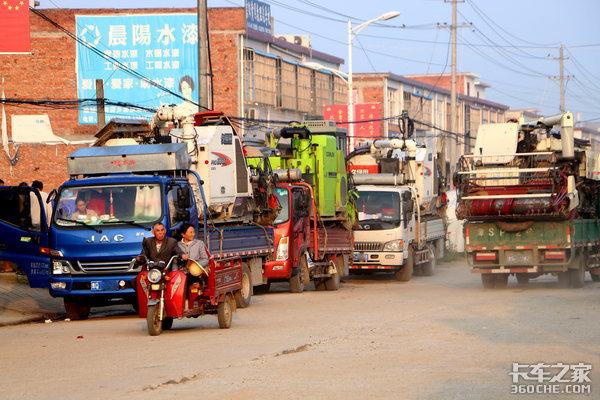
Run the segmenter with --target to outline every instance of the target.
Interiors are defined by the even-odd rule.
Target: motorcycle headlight
[[[287,236],[283,236],[279,241],[277,249],[276,260],[278,261],[287,260],[289,255],[289,239]]]
[[[65,274],[69,274],[70,272],[70,266],[68,262],[64,261],[54,260],[52,263],[52,274],[57,275]]]
[[[396,240],[385,243],[385,244],[383,248],[383,251],[395,252],[399,252],[403,250],[403,240]]]
[[[159,283],[162,277],[162,274],[160,270],[154,268],[154,269],[149,270],[147,277],[149,282],[154,284]]]

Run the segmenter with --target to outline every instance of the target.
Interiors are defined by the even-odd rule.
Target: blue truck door
[[[0,187],[0,259],[15,263],[20,270],[27,274],[30,286],[34,288],[46,288],[49,284],[49,270],[50,264],[48,244],[48,228],[44,204],[38,192],[30,187]],[[32,211],[35,212],[32,219]]]

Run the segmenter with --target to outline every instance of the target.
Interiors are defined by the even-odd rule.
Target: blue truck
[[[178,229],[183,223],[192,223],[201,237],[205,237],[209,249],[216,259],[237,259],[244,267],[245,288],[236,300],[239,306],[248,306],[252,292],[250,266],[261,267],[265,257],[272,253],[273,229],[244,224],[217,228],[208,223],[202,180],[198,174],[190,169],[190,158],[185,144],[181,143],[81,148],[67,157],[70,179],[49,195],[49,201],[54,203],[51,217],[45,215],[39,194],[34,189],[26,187],[0,187],[0,260],[12,261],[26,274],[31,287],[49,287],[51,296],[63,298],[67,316],[73,319],[86,319],[91,308],[119,303],[128,303],[136,307],[135,278],[140,269],[132,259],[141,252],[142,238],[152,236],[152,226],[158,222],[164,223],[168,236],[175,236]],[[31,209],[41,213],[37,227],[32,224]],[[30,207],[33,201],[39,201],[40,207]]]

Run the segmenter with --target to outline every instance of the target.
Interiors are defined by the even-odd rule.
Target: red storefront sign
[[[354,105],[354,139],[354,147],[363,142],[383,137],[382,123],[381,119],[383,114],[382,104],[378,103],[363,103]],[[348,128],[348,105],[339,104],[325,106],[323,112],[324,119],[334,121],[342,128]]]
[[[30,53],[29,12],[29,0],[0,0],[0,53]]]

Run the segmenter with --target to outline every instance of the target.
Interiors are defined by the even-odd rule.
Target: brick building
[[[324,104],[343,102],[346,96],[346,85],[340,78],[325,71],[319,71],[302,66],[304,62],[313,61],[338,69],[344,60],[292,42],[247,28],[245,8],[233,8],[211,8],[208,15],[214,90],[214,108],[229,115],[265,119],[299,120],[309,115],[320,115]],[[4,78],[4,91],[6,98],[62,100],[78,98],[77,53],[75,40],[36,14],[31,12],[31,54],[11,55],[0,55],[0,79]],[[61,139],[51,143],[9,144],[12,162],[4,152],[0,156],[0,178],[10,185],[41,179],[49,187],[56,187],[67,178],[65,157],[78,146],[87,145],[101,126],[80,123],[77,107],[61,108],[26,105],[5,105],[10,138],[12,117],[18,115],[46,115],[54,135]],[[93,15],[195,13],[195,8],[169,9],[54,9],[40,10],[47,16],[71,32],[76,32],[76,16]],[[243,126],[243,131],[254,132],[254,126]]]

